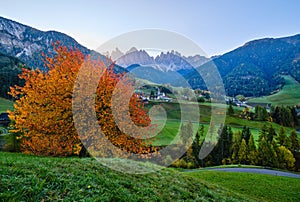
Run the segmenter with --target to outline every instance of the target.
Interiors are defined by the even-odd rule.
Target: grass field
[[[300,197],[299,193],[300,187],[300,179],[267,175],[260,174],[242,173],[225,172],[215,171],[198,171],[200,172],[185,173],[185,175],[200,179],[205,183],[210,183],[219,186],[225,187],[228,191],[240,194],[244,196],[249,199],[256,201],[300,201]]]
[[[52,200],[59,201],[63,200],[66,201],[185,201],[189,200],[194,201],[247,201],[247,198],[218,186],[213,185],[200,179],[185,175],[172,169],[167,169],[154,173],[142,175],[135,175],[117,172],[104,167],[95,160],[90,158],[81,159],[77,158],[52,158],[32,156],[21,154],[0,152],[0,201],[48,201]]]
[[[284,76],[284,78],[286,83],[283,88],[283,89],[278,92],[278,93],[268,96],[267,96],[256,98],[249,100],[249,102],[256,103],[272,103],[272,105],[288,105],[293,106],[299,104],[300,104],[300,85],[295,79],[290,76]]]
[[[223,173],[215,171],[203,171],[192,173],[184,173],[169,168],[153,173],[141,175],[135,175],[117,172],[104,167],[95,160],[90,158],[60,158],[40,157],[14,153],[8,153],[0,152],[0,197],[1,201],[48,201],[53,200],[57,201],[61,200],[70,201],[179,201],[290,201],[299,201],[300,180],[292,178],[241,173]]]
[[[172,140],[176,140],[176,135],[179,134],[180,126],[181,123],[180,106],[178,103],[162,103],[162,107],[166,109],[167,113],[167,119],[166,124],[162,131],[153,139],[151,140],[152,144],[157,146],[164,145],[168,145]],[[257,121],[250,121],[236,117],[230,116],[226,116],[225,123],[226,124],[231,127],[233,132],[241,131],[245,125],[246,126],[249,127],[251,132],[253,135],[255,140],[257,140],[259,136],[259,132],[264,124],[271,125],[267,122]],[[201,103],[199,106],[200,110],[200,125],[204,125],[204,135],[206,135],[208,130],[211,113],[211,108],[209,104],[205,103],[206,104]],[[281,126],[275,123],[271,123],[276,131],[279,131]],[[288,135],[292,132],[293,128],[288,127],[284,127]],[[240,113],[241,108],[234,109],[237,114]],[[194,133],[197,127],[201,127],[194,123]],[[193,111],[189,111],[185,113],[193,113]],[[153,105],[149,105],[146,107],[150,107]],[[223,105],[217,107],[224,107]],[[187,123],[184,120],[183,123]]]
[[[6,99],[0,97],[0,113],[2,112],[6,112],[8,110],[13,110],[13,102]]]

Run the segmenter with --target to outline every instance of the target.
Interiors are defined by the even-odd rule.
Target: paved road
[[[300,178],[300,174],[298,174],[287,172],[274,170],[258,168],[205,168],[203,169],[187,170],[184,172],[199,172],[207,170],[212,170],[228,172],[243,172],[252,173],[265,174],[278,176],[282,176],[296,178]]]

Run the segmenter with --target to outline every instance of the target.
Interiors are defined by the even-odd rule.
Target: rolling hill
[[[293,77],[289,76],[284,76],[285,82],[285,84],[283,88],[278,92],[272,95],[260,97],[252,99],[249,100],[250,103],[271,103],[274,105],[287,105],[291,106],[298,105],[300,104],[300,85]]]
[[[200,171],[191,173],[187,172],[185,173],[179,172],[173,169],[167,168],[157,172],[141,175],[127,174],[108,169],[92,158],[66,158],[40,157],[23,154],[0,152],[0,174],[1,178],[0,191],[0,198],[5,201],[56,201],[60,200],[69,201],[178,201],[288,201],[299,201],[299,179],[283,177],[244,173],[223,173],[211,171]],[[126,166],[128,162],[124,161],[122,165]]]

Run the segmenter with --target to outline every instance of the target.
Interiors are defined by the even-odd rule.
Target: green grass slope
[[[6,112],[8,110],[13,110],[13,102],[11,101],[0,97],[0,113],[2,112]]]
[[[256,103],[272,103],[272,105],[291,105],[291,106],[295,105],[300,104],[300,85],[295,79],[290,76],[284,76],[285,81],[286,83],[283,88],[283,89],[278,92],[278,93],[268,96],[267,96],[256,98],[249,100],[249,102]]]
[[[150,141],[152,144],[157,146],[168,145],[174,140],[176,140],[176,135],[179,135],[180,130],[181,118],[181,109],[179,103],[155,103],[161,105],[167,112],[167,117],[166,124],[162,130]],[[266,124],[268,127],[270,124],[269,122],[257,121],[251,121],[237,117],[227,115],[224,124],[226,124],[232,128],[233,132],[242,131],[243,127],[245,126],[249,127],[251,132],[254,136],[254,139],[257,140],[260,133],[260,129]],[[193,110],[192,105],[199,105],[200,118],[200,125],[204,125],[204,135],[206,135],[208,130],[211,117],[211,106],[217,107],[219,109],[218,111],[222,112],[221,108],[228,107],[227,105],[219,105],[208,103],[204,103],[196,104],[191,102],[186,104],[190,106],[190,110],[182,112],[185,113],[190,114],[194,116],[197,116]],[[275,123],[272,123],[274,129],[278,132],[281,126]],[[284,127],[285,131],[290,134],[294,128],[288,127]],[[235,113],[239,114],[243,108],[235,108]],[[197,123],[193,123],[194,131],[198,128]],[[150,104],[145,106],[149,108],[155,104],[153,103]],[[188,122],[185,120],[181,121],[185,124]],[[157,124],[161,124],[158,121]],[[163,123],[163,121],[160,122]]]
[[[114,171],[100,165],[97,161],[90,158],[81,159],[77,158],[54,158],[40,157],[21,154],[0,152],[0,201],[48,201],[53,200],[58,201],[62,200],[69,201],[247,201],[247,198],[224,189],[224,188],[204,182],[200,179],[184,175],[180,172],[169,169],[162,170],[159,172],[142,175],[133,175]]]
[[[294,178],[276,176],[260,174],[244,173],[240,173],[213,171],[199,171],[201,172],[185,173],[185,175],[195,178],[200,179],[205,183],[210,183],[216,185],[225,187],[229,191],[240,194],[244,196],[249,199],[257,201],[271,201],[269,202],[278,201],[300,201],[300,197],[299,193],[300,187],[300,179]]]

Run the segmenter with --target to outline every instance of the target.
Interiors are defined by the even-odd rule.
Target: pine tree
[[[266,166],[271,167],[276,167],[277,163],[277,157],[274,147],[273,149],[273,144],[269,142],[263,137],[262,138],[259,142],[258,147],[257,158],[258,156],[258,165]]]
[[[265,107],[262,107],[258,105],[255,107],[255,112],[256,120],[260,121],[264,121],[268,120],[269,116],[269,115]]]
[[[266,109],[265,107],[262,108],[261,117],[262,121],[267,121],[269,118],[269,114]]]
[[[294,124],[295,126],[299,125],[299,122],[296,110],[296,107],[290,107],[292,117],[293,117]]]
[[[250,128],[246,126],[244,126],[242,132],[242,138],[245,139],[246,143],[247,144],[248,144],[250,136],[251,136]]]
[[[242,140],[241,133],[239,130],[238,132],[234,133],[233,138],[233,142],[231,147],[232,153],[232,158],[231,156],[232,162],[233,163],[237,163],[239,162],[238,155],[239,150],[241,143]]]
[[[199,154],[201,147],[201,138],[204,134],[204,127],[205,126],[201,125],[199,130],[196,134],[192,144],[192,153],[194,157],[195,161],[195,166],[199,166],[200,164]]]
[[[277,137],[276,139],[278,144],[281,146],[283,146],[287,148],[290,148],[291,146],[291,144],[289,138],[288,138],[284,128],[281,126]]]
[[[249,164],[254,165],[258,164],[257,163],[257,151],[253,135],[251,134],[248,145],[247,146],[248,160]]]
[[[290,146],[289,150],[293,152],[296,152],[300,150],[299,138],[298,140],[298,138],[295,130],[294,129],[291,133],[291,135],[289,137],[290,142]]]
[[[246,142],[243,138],[239,149],[238,154],[239,163],[246,164],[247,160],[247,147]]]
[[[269,130],[268,128],[267,140],[268,142],[272,142],[273,140],[277,135],[275,129],[274,130],[273,125],[270,125]]]
[[[228,108],[228,112],[227,110],[228,115],[232,116],[233,114],[234,116],[234,110],[232,104],[230,104]]]
[[[264,124],[261,129],[259,133],[260,133],[258,141],[261,141],[263,137],[264,138],[267,139],[268,129],[267,125],[265,124]]]

